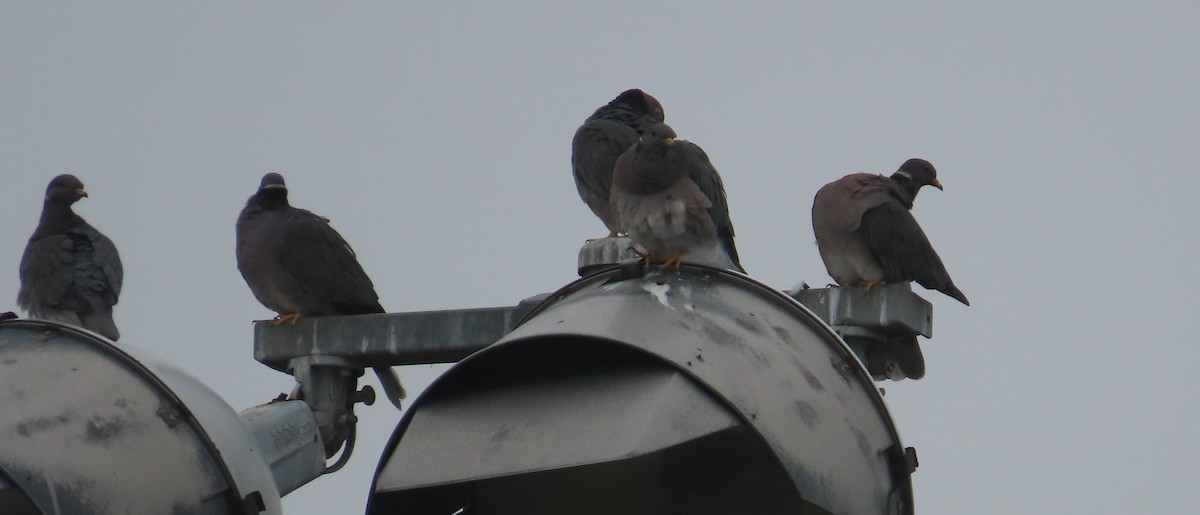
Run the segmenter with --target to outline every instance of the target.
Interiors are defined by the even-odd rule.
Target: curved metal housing
[[[187,513],[191,514],[280,513],[279,494],[254,438],[229,406],[207,387],[179,369],[75,327],[44,321],[17,320],[0,322],[0,450],[0,500],[15,500],[15,513],[68,514]]]
[[[737,273],[685,265],[681,270],[641,274],[640,266],[616,267],[576,281],[550,297],[505,338],[452,367],[415,401],[398,425],[376,473],[368,513],[477,513],[481,514],[602,513],[776,513],[912,514],[911,471],[894,424],[877,389],[857,358],[827,325],[790,297]]]

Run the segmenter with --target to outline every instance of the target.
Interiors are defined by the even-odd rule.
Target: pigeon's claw
[[[673,268],[677,271],[680,269],[683,261],[683,255],[676,255],[668,258],[660,265],[660,269],[664,270],[668,268]]]
[[[654,256],[648,253],[645,253],[632,246],[629,249],[639,258],[641,259],[643,267],[648,267],[652,265],[655,261]]]
[[[290,321],[291,325],[296,325],[301,316],[299,313],[292,313],[288,314],[282,314],[278,316],[272,326],[278,326]]]
[[[871,292],[871,289],[877,286],[883,286],[887,283],[881,280],[877,281],[865,281],[863,284],[867,293]]]

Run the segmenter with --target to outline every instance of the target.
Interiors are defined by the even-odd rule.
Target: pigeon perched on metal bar
[[[607,104],[597,109],[576,131],[572,141],[572,167],[577,189],[581,198],[609,230],[608,238],[623,232],[611,207],[610,192],[614,166],[619,156],[637,141],[639,136],[651,126],[664,121],[665,115],[661,104],[653,97],[638,89],[631,89],[623,92]]]
[[[112,241],[73,212],[72,205],[80,199],[88,196],[81,181],[73,175],[63,174],[52,179],[47,188],[39,224],[28,242],[20,264],[20,286],[17,302],[30,318],[56,321],[83,327],[116,341],[120,335],[113,319],[113,306],[118,302],[123,280],[123,268],[117,250]]]
[[[612,204],[622,228],[627,231],[631,239],[646,251],[647,263],[660,263],[665,267],[687,262],[744,272],[733,241],[734,231],[731,223],[723,184],[719,175],[702,149],[691,142],[675,139],[675,133],[669,126],[660,123],[648,128],[638,142],[621,155],[614,168],[612,191]]]
[[[236,248],[238,268],[256,298],[265,306],[279,314],[276,325],[288,322],[295,324],[300,317],[385,313],[371,281],[357,260],[355,253],[339,233],[330,226],[329,220],[306,210],[293,207],[288,202],[288,192],[283,177],[277,173],[268,173],[262,178],[259,189],[247,202],[238,219]],[[390,401],[399,408],[406,395],[393,368],[376,366],[375,370]]]
[[[848,175],[821,188],[815,196],[812,212],[812,223],[819,251],[829,273],[839,285],[873,287],[879,284],[914,281],[926,288],[939,291],[967,305],[969,300],[954,284],[940,258],[910,211],[919,189],[927,184],[942,189],[933,166],[923,159],[909,159],[891,176],[862,173]]]

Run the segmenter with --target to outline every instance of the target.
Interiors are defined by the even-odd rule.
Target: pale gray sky
[[[571,134],[586,116],[625,88],[640,87],[659,98],[676,133],[703,146],[724,177],[743,263],[754,277],[779,287],[829,283],[813,242],[808,209],[818,187],[851,171],[889,172],[910,156],[934,162],[947,190],[923,192],[914,211],[972,307],[933,292],[935,339],[924,343],[929,376],[918,382],[886,383],[887,398],[905,444],[917,447],[921,465],[913,478],[919,513],[1195,513],[1200,446],[1190,379],[1200,355],[1189,325],[1194,297],[1186,264],[1197,261],[1197,137],[1200,133],[1199,4],[1180,2],[883,2],[860,6],[839,2],[786,2],[701,9],[688,2],[619,4],[414,2],[328,4],[277,2],[70,4],[0,0],[0,235],[0,310],[15,308],[18,263],[50,177],[67,170],[81,177],[91,195],[75,209],[119,245],[127,274],[117,314],[123,341],[188,369],[240,411],[290,389],[291,379],[252,361],[250,321],[273,315],[255,301],[235,268],[233,223],[239,210],[267,170],[285,174],[294,204],[327,216],[353,245],[391,312],[505,305],[571,281],[579,245],[605,230],[577,197],[569,168]],[[283,498],[288,514],[361,513],[377,458],[399,415],[384,403],[363,410],[358,450],[348,467]],[[400,368],[412,394],[430,382],[444,366]]]

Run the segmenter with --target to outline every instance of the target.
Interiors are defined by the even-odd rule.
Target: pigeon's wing
[[[723,247],[738,270],[744,273],[734,242],[735,233],[731,220],[725,190],[722,179],[705,152],[698,145],[684,140],[676,140],[675,145],[685,158],[687,164],[689,177],[712,204],[708,211]]]
[[[616,217],[612,213],[609,199],[614,165],[618,157],[637,141],[638,135],[634,129],[619,121],[607,119],[589,119],[576,132],[572,141],[572,167],[577,189],[581,198],[612,232],[619,230]]]
[[[862,217],[860,232],[871,251],[885,270],[885,281],[915,281],[927,288],[940,291],[968,305],[968,300],[954,285],[944,265],[911,212],[898,200],[893,199],[865,212]]]
[[[90,226],[83,225],[30,242],[23,257],[20,272],[22,286],[18,295],[18,303],[34,317],[61,321],[79,325],[102,334],[113,340],[119,339],[119,332],[112,318],[112,306],[117,302],[122,276],[121,266],[112,242]]]
[[[90,282],[79,287],[102,293],[103,300],[110,306],[117,303],[123,283],[123,269],[116,246],[109,238],[89,225],[85,224],[79,232],[88,239],[91,246],[91,260],[92,266],[87,270],[76,270],[77,278],[82,272]]]
[[[66,234],[53,234],[28,243],[20,264],[19,273],[21,286],[18,295],[18,305],[36,316],[42,309],[47,308],[82,311],[89,307],[78,297],[69,293],[74,285],[75,242]]]
[[[118,340],[120,335],[112,316],[112,307],[117,303],[123,276],[123,270],[115,246],[110,239],[86,223],[66,232],[74,239],[74,293],[88,305],[88,309],[77,312],[82,326],[102,334],[113,340]]]
[[[832,188],[826,205],[833,213],[832,221],[845,230],[855,231],[859,229],[865,213],[883,204],[894,201],[894,195],[898,194],[894,183],[888,178],[877,174],[858,173],[848,175],[835,182],[836,186]]]
[[[328,220],[305,210],[295,208],[288,218],[278,258],[279,265],[289,274],[297,279],[308,293],[328,302],[342,314],[378,313],[383,311],[371,281],[359,263],[351,247],[329,224]]]

